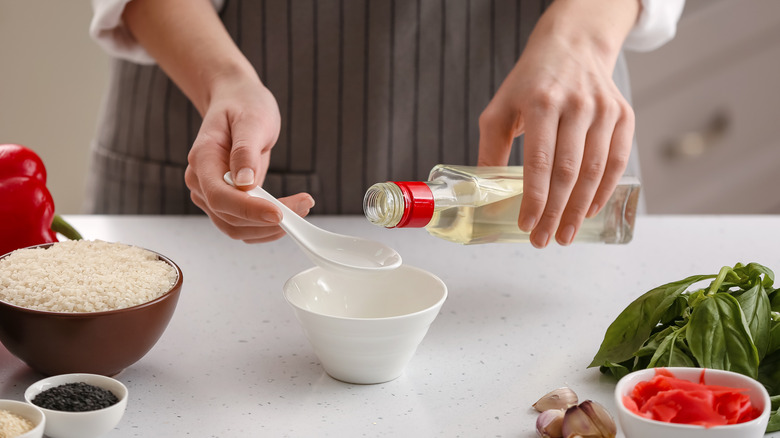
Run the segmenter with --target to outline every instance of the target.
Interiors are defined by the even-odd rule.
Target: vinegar
[[[450,241],[465,244],[473,244],[497,242],[529,242],[529,234],[519,229],[518,220],[523,191],[523,174],[521,166],[509,167],[478,167],[438,165],[432,169],[428,182],[393,182],[376,184],[369,189],[364,200],[364,211],[372,223],[388,227],[407,227],[424,226],[431,235]],[[628,243],[632,238],[639,192],[639,181],[632,177],[624,177],[607,203],[597,215],[591,218],[586,218],[574,238],[574,242]]]

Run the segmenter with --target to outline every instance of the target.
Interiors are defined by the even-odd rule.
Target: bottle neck
[[[370,187],[364,196],[364,213],[368,220],[376,225],[392,228],[417,228],[426,226],[432,218],[434,209],[434,198],[431,189],[425,182],[411,181],[377,183]]]

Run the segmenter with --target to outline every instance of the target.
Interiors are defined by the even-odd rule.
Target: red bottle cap
[[[399,222],[394,228],[409,227],[411,228],[424,227],[429,223],[433,215],[434,207],[434,201],[432,192],[429,186],[423,182],[415,181],[408,181],[400,182],[392,181],[401,189],[404,199],[405,208],[403,216]]]

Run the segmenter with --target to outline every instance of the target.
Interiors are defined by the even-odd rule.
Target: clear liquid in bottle
[[[450,241],[465,244],[473,244],[497,242],[529,242],[529,234],[519,229],[517,223],[523,190],[522,167],[478,167],[438,165],[432,169],[427,185],[430,190],[433,210],[425,228],[431,235]],[[607,203],[595,217],[585,219],[574,239],[575,242],[627,243],[632,239],[640,186],[636,178],[624,177]],[[379,225],[392,227],[400,226],[402,216],[413,214],[409,205],[409,198],[415,197],[395,190],[393,185],[402,183],[380,183],[369,189],[364,200],[364,209],[370,221]]]

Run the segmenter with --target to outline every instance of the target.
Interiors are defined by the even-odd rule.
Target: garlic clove
[[[564,438],[583,437],[594,438],[601,437],[601,432],[584,410],[579,406],[572,406],[566,410],[562,425],[562,435]]]
[[[567,438],[581,437],[584,438],[614,438],[616,435],[616,425],[610,414],[606,410],[603,406],[589,400],[587,400],[579,405],[568,408],[564,416],[562,427],[562,437]]]
[[[549,409],[538,415],[536,422],[536,428],[538,436],[542,438],[562,438],[562,427],[565,411],[564,409]]]
[[[584,410],[601,432],[603,437],[611,438],[616,436],[617,428],[614,420],[608,411],[600,404],[591,400],[587,400],[579,405],[582,410]]]
[[[563,387],[554,390],[545,395],[536,402],[533,406],[533,408],[540,412],[543,412],[550,409],[565,409],[577,405],[578,401],[577,395],[568,387]]]

